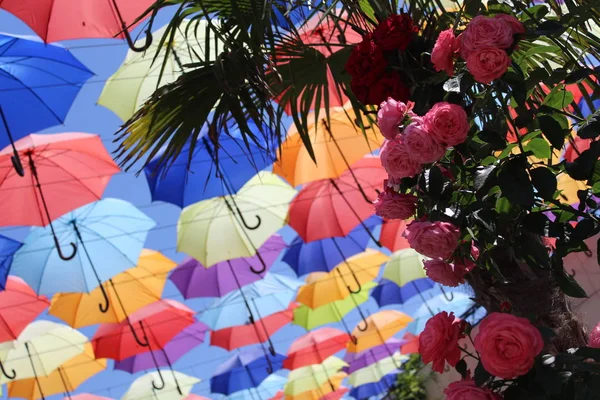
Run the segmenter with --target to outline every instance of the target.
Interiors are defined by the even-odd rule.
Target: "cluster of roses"
[[[358,100],[364,104],[378,104],[390,97],[407,101],[410,94],[409,88],[405,84],[397,71],[390,69],[389,59],[394,59],[394,52],[406,50],[414,33],[418,31],[411,18],[405,14],[391,16],[377,26],[373,32],[363,36],[361,43],[355,46],[345,66],[346,71],[352,76],[351,87],[352,91]]]
[[[432,63],[437,71],[445,71],[449,76],[453,76],[455,58],[459,55],[464,60],[469,71],[478,82],[486,84],[501,77],[507,70],[511,63],[510,54],[521,35],[525,34],[525,28],[513,15],[499,14],[491,18],[480,15],[472,19],[463,33],[456,37],[452,29],[441,31],[431,54]]]
[[[533,367],[535,359],[542,350],[544,346],[543,338],[539,330],[526,319],[509,314],[496,312],[490,314],[481,322],[478,333],[473,342],[477,355],[467,355],[477,358],[487,372],[496,377],[509,380],[525,374]],[[437,372],[442,373],[446,362],[452,366],[456,366],[462,355],[459,340],[465,337],[468,324],[464,321],[458,320],[453,313],[441,312],[429,320],[419,338],[419,352],[424,363],[432,362],[432,369]],[[495,400],[502,399],[501,395],[485,387],[478,387],[468,372],[461,381],[450,384],[444,391],[447,400]]]

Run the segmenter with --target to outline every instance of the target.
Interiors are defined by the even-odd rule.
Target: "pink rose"
[[[511,60],[505,50],[494,48],[487,48],[474,51],[469,56],[467,60],[467,67],[477,82],[486,84],[491,82],[496,79],[500,78],[507,70],[511,64]]]
[[[425,328],[419,337],[419,352],[424,363],[432,362],[432,370],[441,373],[444,371],[445,362],[447,361],[449,365],[455,366],[461,358],[461,352],[458,346],[458,340],[464,336],[463,331],[463,325],[459,320],[455,318],[454,313],[449,314],[444,311],[427,320]]]
[[[413,221],[405,228],[405,234],[411,248],[428,257],[435,258],[448,259],[456,249],[460,236],[460,229],[451,223],[438,221],[434,222],[423,222]]]
[[[393,179],[398,179],[415,176],[420,173],[422,169],[422,165],[411,159],[404,143],[404,138],[400,135],[392,140],[386,140],[383,145],[380,152],[380,159],[382,165]]]
[[[472,379],[465,379],[463,380],[454,382],[448,385],[448,387],[443,391],[446,396],[446,400],[501,400],[502,396],[493,392],[486,388],[478,387]]]
[[[544,346],[543,340],[539,330],[526,319],[509,314],[496,312],[488,315],[480,324],[480,330],[474,342],[475,349],[480,353],[482,364],[486,371],[500,378],[509,379],[526,374],[533,366],[535,358],[542,350]]]
[[[439,102],[430,109],[423,118],[425,127],[438,142],[447,146],[455,146],[465,141],[470,127],[467,115],[463,108],[457,105],[444,102]]]
[[[493,17],[496,19],[498,19],[504,22],[510,26],[514,35],[519,34],[524,34],[525,32],[525,28],[521,22],[515,17],[511,15],[505,14],[498,14]]]
[[[400,219],[404,220],[409,218],[415,214],[417,206],[417,197],[409,194],[401,194],[396,192],[388,187],[380,193],[377,199],[374,203],[375,205],[375,211],[378,216],[387,219]]]
[[[464,277],[468,271],[460,266],[455,266],[455,265],[439,259],[434,259],[430,260],[424,261],[424,268],[427,275],[433,281],[449,287],[455,287],[465,282]]]
[[[588,346],[594,348],[600,348],[600,324],[596,325],[594,329],[590,332],[589,337]]]
[[[475,267],[475,263],[468,257],[455,256],[453,260],[454,265],[459,268],[463,269],[467,272],[469,272]],[[480,251],[472,242],[471,247],[471,257],[475,260],[479,259]]]
[[[513,45],[514,39],[512,25],[506,23],[503,19],[491,18],[479,15],[471,20],[465,31],[459,36],[461,57],[466,60],[473,51],[489,48],[508,49]]]
[[[409,110],[407,105],[405,103],[389,98],[380,104],[380,108],[377,115],[378,119],[377,121],[382,134],[386,139],[394,139],[399,132],[399,127],[403,122]]]
[[[431,163],[440,160],[444,155],[446,150],[444,146],[437,142],[425,128],[425,126],[421,124],[413,122],[404,129],[404,143],[408,151],[410,156],[414,161],[425,164],[426,163]]]
[[[431,60],[434,65],[435,70],[439,72],[443,70],[450,76],[453,76],[454,72],[454,56],[460,49],[460,41],[456,38],[452,28],[441,32],[435,44],[431,54]]]

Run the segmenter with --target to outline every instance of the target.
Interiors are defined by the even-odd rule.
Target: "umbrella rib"
[[[67,174],[68,176],[72,177],[74,181],[78,182],[81,187],[82,187],[96,198],[101,199],[92,190],[77,177],[67,170],[67,169],[53,161],[52,159],[41,154],[40,153],[39,158],[40,158],[47,161],[61,170]],[[68,153],[68,151],[64,153],[64,154]]]
[[[90,75],[86,80],[95,75],[95,74],[79,62],[80,66],[61,61],[57,59],[44,56],[24,56],[15,55],[11,56],[4,56],[7,57],[21,57],[20,59],[7,63],[5,62],[4,64],[14,64],[20,67],[29,68],[43,72],[67,83],[71,85],[78,85],[84,82],[77,83],[73,83],[69,82],[65,79],[60,76],[50,72],[47,70],[38,68],[32,65],[22,64],[20,63],[27,60],[43,60],[58,64],[78,70],[86,73]],[[36,88],[43,88],[44,84],[39,86],[36,86]],[[77,59],[73,57],[74,60],[77,61]],[[9,73],[10,77],[13,75]]]

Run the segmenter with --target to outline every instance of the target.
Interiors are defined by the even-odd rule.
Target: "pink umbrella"
[[[67,397],[63,398],[63,400],[114,400],[109,398],[108,398],[85,393],[82,394],[74,395]]]
[[[403,234],[405,230],[407,222],[403,220],[384,220],[381,230],[380,237],[380,242],[383,246],[387,248],[393,252],[403,249],[411,248]]]
[[[209,398],[201,396],[194,394],[190,394],[183,400],[210,400]]]

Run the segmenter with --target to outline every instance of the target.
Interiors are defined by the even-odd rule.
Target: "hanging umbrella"
[[[428,259],[427,257],[423,256],[412,249],[403,249],[391,254],[390,259],[384,268],[383,274],[383,278],[394,282],[401,287],[406,285],[409,283],[418,279],[426,278],[427,276],[423,267],[423,261]]]
[[[395,220],[384,220],[381,228],[380,241],[381,245],[393,252],[404,249],[409,249],[410,247],[407,240],[403,235],[407,224],[409,221],[397,219]]]
[[[73,392],[78,387],[86,380],[106,369],[106,359],[96,359],[93,350],[93,346],[89,343],[85,343],[84,352],[72,358],[60,366],[47,376],[27,379],[21,379],[8,384],[8,393],[9,397],[19,397],[33,400],[56,394]]]
[[[387,178],[387,173],[383,168],[378,157],[369,156],[361,159],[352,165],[352,168],[344,172],[337,178],[312,182],[303,187],[290,205],[289,218],[289,224],[305,242],[309,242],[334,237],[342,237],[347,235],[360,224],[368,234],[370,232],[363,221],[374,215],[375,209],[372,202],[377,196],[377,192],[381,187],[383,180]],[[371,233],[371,240],[377,241]]]
[[[63,400],[114,400],[109,398],[108,398],[85,393],[84,393],[82,394],[81,394],[70,396],[63,398]]]
[[[200,379],[175,371],[168,374],[164,373],[164,387],[160,390],[156,390],[154,384],[163,375],[160,370],[143,375],[136,379],[130,386],[125,394],[121,398],[121,400],[181,400],[185,398],[189,395],[194,385],[200,382]]]
[[[15,252],[22,246],[22,243],[4,236],[0,234],[0,290],[4,290],[6,286],[8,276]]]
[[[341,350],[345,348],[347,343],[350,339],[348,334],[342,331],[333,328],[325,327],[307,333],[294,341],[288,350],[287,357],[283,364],[286,369],[293,370],[310,365],[323,363],[329,357]]]
[[[328,383],[332,391],[336,390],[333,380],[334,376],[346,376],[342,374],[337,375],[339,371],[348,365],[344,361],[332,355],[319,364],[308,365],[291,371],[288,376],[288,381],[284,388],[285,395],[294,396],[307,391],[320,389],[321,386]]]
[[[406,343],[402,345],[400,349],[401,353],[407,355],[411,354],[418,353],[419,345],[419,336],[413,334],[409,332],[406,332],[403,337],[403,340],[407,341]]]
[[[58,292],[89,292],[100,285],[104,299],[103,310],[108,310],[110,303],[107,295],[101,283],[136,265],[148,232],[156,223],[128,202],[117,199],[104,199],[79,208],[66,214],[54,221],[53,233],[46,228],[33,228],[26,238],[24,244],[14,257],[11,273],[24,279],[38,294],[51,295]],[[60,243],[75,243],[83,249],[77,253],[77,258],[65,261],[59,250]],[[54,247],[54,234],[56,234],[58,246]]]
[[[282,259],[282,261],[288,264],[296,273],[299,276],[318,271],[328,272],[347,258],[364,251],[366,248],[370,239],[369,233],[377,226],[381,223],[381,218],[377,216],[373,216],[364,221],[364,225],[367,227],[368,231],[361,225],[356,227],[346,237],[334,237],[305,243],[300,236],[296,237],[289,246]]]
[[[279,389],[283,387],[287,381],[287,379],[281,376],[275,374],[271,374],[255,389],[250,389],[242,390],[231,394],[226,398],[229,400],[249,400],[268,399],[276,395]]]
[[[49,301],[44,296],[39,296],[20,278],[13,276],[9,276],[4,290],[0,292],[0,349],[13,347],[11,341],[16,340],[21,332],[41,313],[48,307]]]
[[[104,303],[103,292],[98,286],[89,293],[59,293],[54,296],[48,314],[58,317],[74,328],[78,328],[101,323],[117,323],[126,319],[128,315],[150,304],[160,300],[167,277],[169,271],[175,267],[175,263],[160,253],[153,250],[143,249],[139,257],[137,266],[129,269],[115,276],[102,285],[109,298],[109,303],[118,306],[109,308],[105,313],[96,305]]]
[[[184,399],[187,400],[211,400],[205,397],[201,396],[191,393]]]
[[[434,282],[427,278],[422,278],[410,282],[410,284],[400,287],[394,282],[383,279],[377,287],[372,291],[371,295],[380,307],[395,304],[403,304],[408,300],[415,296],[420,294],[434,287]]]
[[[178,250],[192,256],[208,267],[222,261],[243,257],[250,257],[257,254],[257,246],[261,246],[268,238],[285,225],[289,204],[296,191],[271,173],[261,172],[248,182],[232,197],[219,197],[194,204],[185,208],[182,212],[178,222]],[[267,269],[263,259],[261,265],[250,267],[256,273],[262,273]],[[227,246],[222,246],[222,238],[227,238]]]
[[[337,373],[328,378],[330,379],[316,388],[316,383],[315,378],[311,376],[300,378],[293,382],[295,384],[299,384],[303,381],[313,382],[310,387],[312,388],[293,395],[288,395],[282,392],[281,399],[290,400],[333,400],[338,399],[342,382],[347,376],[345,373]]]
[[[0,34],[0,69],[2,73],[0,84],[3,90],[0,94],[0,116],[2,120],[0,139],[0,150],[29,134],[63,123],[72,104],[83,85],[93,74],[66,49],[55,45],[48,46],[34,37]],[[31,3],[30,7],[37,9],[39,5]],[[0,2],[0,8],[5,7],[7,2]],[[19,1],[17,7],[26,9]],[[12,154],[12,147],[7,151]]]
[[[350,368],[354,365],[363,365],[363,367],[369,365],[363,360],[370,359],[374,356],[380,356],[380,359],[391,355],[400,350],[402,346],[408,343],[405,339],[390,338],[383,344],[371,348],[358,353],[347,352],[343,359],[348,363]]]
[[[420,334],[424,329],[426,323],[432,315],[434,315],[442,311],[453,312],[458,317],[459,317],[471,309],[475,304],[468,294],[454,291],[449,293],[453,294],[451,299],[445,297],[445,294],[441,294],[429,299],[422,305],[418,309],[414,314],[414,321],[410,323],[407,328],[408,331],[414,334]],[[485,314],[483,310],[482,310],[473,317],[475,318],[484,316]]]
[[[397,381],[398,373],[392,373],[385,376],[378,382],[369,383],[362,385],[354,387],[350,392],[350,396],[356,399],[365,399],[373,397],[371,396],[376,396],[388,391],[395,383]]]
[[[366,318],[366,329],[360,329],[357,327],[353,332],[353,336],[357,339],[348,344],[348,351],[356,353],[361,352],[370,348],[386,343],[387,340],[406,327],[413,319],[400,311],[392,310],[382,310]]]
[[[251,257],[234,259],[221,262],[207,268],[194,258],[188,257],[174,270],[169,279],[175,284],[185,299],[201,297],[221,297],[248,284],[252,283],[264,278],[266,271],[260,274],[253,273],[249,268],[260,264],[260,258],[256,255]],[[268,269],[275,261],[286,245],[281,236],[275,234],[268,239],[258,250]]]
[[[402,357],[401,361],[405,361],[408,357],[400,355],[399,343],[393,346],[388,345],[390,341],[389,341],[384,344],[364,351],[351,362],[346,370],[347,373],[351,375],[356,372],[369,367],[375,364],[379,365],[380,362],[385,364],[389,363],[393,364],[391,359],[386,361],[386,359],[397,356],[396,358]],[[397,350],[391,350],[394,346]],[[353,354],[352,352],[347,354]],[[356,383],[354,386],[358,386]],[[393,366],[394,370],[395,366]]]
[[[375,362],[363,368],[357,370],[349,375],[349,384],[353,386],[358,386],[370,383],[378,382],[387,375],[393,373],[399,373],[398,366],[400,366],[409,358],[406,356],[400,355],[400,353],[395,353],[394,355]]]
[[[211,378],[210,383],[211,392],[227,395],[242,390],[250,389],[258,387],[272,372],[282,368],[283,356],[278,354],[272,356],[270,360],[266,360],[259,348],[254,350],[246,350],[235,355],[217,367]]]

